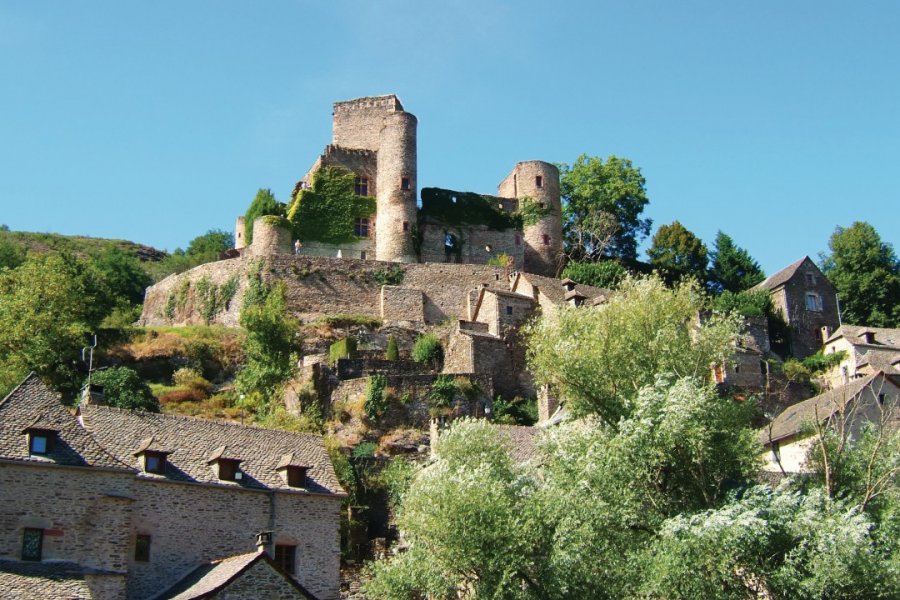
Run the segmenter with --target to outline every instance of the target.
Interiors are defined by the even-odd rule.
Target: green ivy
[[[380,375],[374,375],[368,378],[367,385],[366,396],[363,407],[365,415],[371,420],[374,421],[385,413],[387,409],[386,391],[387,381],[386,376]]]
[[[420,217],[430,217],[443,224],[457,226],[466,224],[471,225],[483,225],[491,229],[499,231],[522,228],[522,216],[508,212],[499,208],[502,199],[498,197],[436,188],[423,188],[421,194],[422,206],[419,212]]]
[[[523,225],[528,226],[537,224],[543,218],[551,213],[551,209],[545,206],[543,207],[531,198],[526,196],[519,200],[519,208],[514,214],[521,219]]]
[[[439,375],[434,381],[426,399],[430,408],[450,408],[457,390],[457,384],[454,377],[446,375]]]
[[[392,285],[396,286],[402,283],[406,272],[398,265],[395,265],[388,268],[384,268],[375,270],[370,273],[371,278],[380,285]]]
[[[170,292],[167,297],[165,306],[164,310],[164,314],[169,320],[174,319],[176,311],[176,299],[174,293]]]
[[[186,307],[189,295],[191,284],[190,279],[184,279],[179,284],[175,291],[175,306],[178,311],[183,311]]]
[[[354,224],[356,219],[372,217],[376,210],[376,201],[374,197],[358,196],[354,193],[355,174],[338,167],[324,167],[315,174],[310,188],[300,190],[289,207],[287,215],[295,236],[302,241],[315,241],[332,244],[338,244],[357,241],[359,237],[355,235]]]
[[[231,301],[234,297],[239,287],[239,278],[237,274],[233,275],[221,286],[219,291],[220,303],[223,309],[228,309]]]

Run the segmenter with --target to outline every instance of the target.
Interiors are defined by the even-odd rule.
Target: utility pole
[[[91,376],[93,369],[93,356],[94,350],[97,346],[97,335],[93,333],[92,338],[93,341],[91,345],[83,347],[82,352],[82,361],[88,363],[88,373],[87,386],[89,387],[91,383]]]

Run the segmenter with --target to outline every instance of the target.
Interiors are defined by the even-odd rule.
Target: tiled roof
[[[765,289],[770,291],[775,289],[784,284],[794,276],[802,265],[807,262],[816,269],[820,276],[827,280],[812,260],[807,256],[804,257],[778,272],[770,276],[760,283],[750,289],[752,291]]]
[[[290,453],[310,466],[307,476],[307,488],[309,492],[341,495],[345,493],[338,481],[321,437],[313,434],[288,432],[202,419],[126,410],[96,405],[81,406],[81,417],[85,427],[102,445],[121,460],[135,465],[134,453],[148,436],[152,436],[156,445],[169,451],[165,477],[174,480],[220,484],[229,487],[237,486],[256,489],[290,489],[276,470],[282,456]],[[213,455],[241,460],[240,469],[243,476],[240,482],[221,482],[208,463]]]
[[[770,424],[759,431],[758,436],[759,441],[765,445],[797,434],[815,423],[816,418],[821,422],[829,418],[858,397],[861,392],[878,378],[883,376],[883,372],[877,372],[865,378],[854,380],[845,385],[831,389],[819,395],[796,404],[787,408],[774,419]]]
[[[154,598],[154,600],[193,600],[203,598],[216,597],[218,593],[224,590],[258,561],[262,561],[277,572],[276,566],[267,559],[265,554],[254,552],[205,563],[199,566],[172,587]],[[279,572],[292,587],[298,592],[297,597],[315,599],[312,595],[295,581]]]
[[[546,296],[553,304],[560,305],[566,304],[566,298],[567,290],[563,285],[563,281],[554,278],[537,275],[529,273],[520,273],[517,278],[516,285],[520,285],[521,280],[525,280],[530,284],[539,288],[540,293]],[[608,297],[614,293],[606,289],[583,284],[576,284],[573,291],[586,299],[591,299],[600,296]]]
[[[880,328],[849,325],[845,324],[838,328],[824,343],[827,344],[843,337],[849,343],[853,345],[867,345],[872,347],[879,346],[893,349],[900,350],[900,329],[888,328]],[[869,332],[874,334],[874,339],[872,344],[867,344],[862,336],[863,332]]]
[[[61,402],[59,395],[52,391],[32,373],[0,403],[0,458],[39,463],[123,469],[134,470],[130,461],[122,462],[108,452],[78,424],[77,420]],[[56,431],[55,439],[48,454],[39,456],[29,454],[24,430],[32,426],[36,428]]]
[[[523,463],[533,459],[537,456],[537,436],[541,433],[540,429],[528,426],[497,425],[497,428],[504,437],[504,441],[507,446],[514,461],[518,463]]]
[[[84,577],[85,573],[84,569],[75,563],[67,562],[37,562],[0,560],[0,597],[21,600],[91,600],[93,597]]]

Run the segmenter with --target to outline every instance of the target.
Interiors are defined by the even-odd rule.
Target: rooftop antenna
[[[97,346],[97,338],[96,334],[92,334],[92,344],[88,346],[83,347],[82,352],[82,361],[88,363],[88,375],[87,386],[89,387],[91,383],[91,376],[93,369],[93,356],[94,350]]]

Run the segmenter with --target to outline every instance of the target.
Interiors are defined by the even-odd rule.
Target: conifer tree
[[[708,288],[715,293],[726,291],[737,293],[748,289],[764,280],[765,275],[759,265],[749,254],[746,250],[736,245],[731,237],[719,230],[715,239],[714,248],[710,253],[710,266],[708,278]]]

